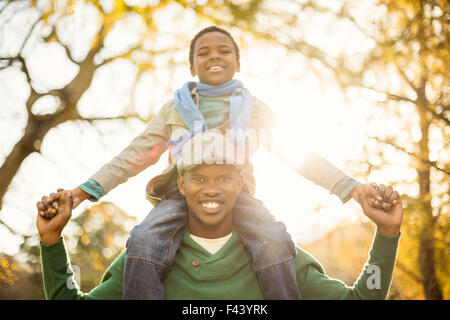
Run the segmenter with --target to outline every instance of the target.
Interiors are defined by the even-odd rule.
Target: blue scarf
[[[249,125],[253,102],[252,96],[239,80],[233,79],[225,83],[217,86],[208,85],[198,82],[198,83],[190,81],[185,83],[181,89],[176,90],[175,95],[175,105],[177,110],[185,124],[190,129],[186,133],[168,142],[169,147],[171,147],[171,156],[172,158],[181,151],[183,144],[194,135],[204,132],[208,130],[206,122],[202,114],[195,104],[191,96],[191,90],[196,86],[199,95],[212,97],[229,95],[231,92],[230,101],[230,108],[229,117],[231,133],[237,141],[243,137],[238,133],[246,133]]]

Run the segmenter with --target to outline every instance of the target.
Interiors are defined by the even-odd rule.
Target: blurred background
[[[391,184],[400,192],[406,209],[390,299],[449,299],[450,189],[450,64],[450,4],[444,0],[350,0],[320,1],[298,0],[191,0],[179,1],[145,0],[55,1],[1,0],[0,5],[0,299],[43,299],[38,237],[35,225],[36,202],[59,187],[71,189],[86,181],[93,173],[130,143],[144,128],[165,102],[187,81],[198,80],[191,77],[188,62],[189,42],[198,31],[210,25],[217,25],[230,31],[241,49],[241,72],[236,75],[251,92],[274,110],[278,119],[277,133],[287,145],[293,165],[308,151],[314,150],[360,181]],[[363,268],[375,228],[353,200],[344,205],[333,195],[300,176],[262,148],[255,156],[256,196],[266,203],[276,217],[285,223],[295,242],[318,259],[329,275],[352,285]],[[73,264],[78,267],[82,291],[88,291],[99,283],[104,271],[124,247],[129,232],[152,208],[144,193],[146,182],[165,168],[168,159],[165,154],[158,163],[112,191],[97,203],[85,202],[77,208],[64,234]]]

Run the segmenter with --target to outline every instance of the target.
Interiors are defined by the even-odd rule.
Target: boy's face
[[[206,238],[219,238],[227,235],[231,233],[232,221],[232,210],[235,204],[237,196],[242,187],[242,179],[238,170],[235,166],[227,164],[214,165],[201,165],[197,166],[178,177],[178,186],[181,193],[185,196],[188,209],[188,224],[190,232],[194,235]]]
[[[204,34],[196,40],[194,47],[193,64],[190,68],[192,76],[197,75],[201,83],[212,85],[220,85],[233,79],[235,72],[239,72],[240,68],[239,62],[237,59],[237,54],[232,41],[227,35],[220,32],[209,32]]]

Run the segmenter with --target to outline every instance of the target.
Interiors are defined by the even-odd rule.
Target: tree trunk
[[[423,288],[426,299],[431,300],[443,300],[442,290],[439,283],[434,269],[435,265],[434,252],[434,238],[432,234],[434,232],[434,228],[427,229],[422,230],[419,249],[419,260],[420,270],[422,275],[424,287]]]
[[[0,168],[0,210],[2,207],[3,201],[3,197],[7,190],[10,184],[20,167],[23,161],[28,155],[36,150],[35,148],[39,143],[37,138],[33,132],[29,122],[26,129],[23,137],[17,142],[12,151],[8,156],[3,164]]]
[[[40,146],[45,136],[49,130],[66,121],[70,120],[81,119],[76,107],[80,98],[90,86],[95,72],[97,68],[93,61],[95,56],[100,50],[103,44],[102,41],[98,40],[80,66],[80,71],[70,83],[65,88],[58,90],[53,90],[50,94],[60,97],[62,109],[51,115],[39,117],[32,115],[31,110],[33,105],[42,94],[37,94],[31,86],[31,92],[26,103],[28,114],[28,120],[23,137],[17,142],[12,151],[8,156],[3,164],[0,168],[0,211],[3,203],[3,198],[9,186],[25,158],[33,152],[40,150]]]
[[[432,212],[430,182],[430,173],[431,167],[429,163],[429,150],[428,146],[429,140],[429,130],[430,122],[429,115],[425,108],[427,101],[425,94],[426,79],[422,79],[420,88],[417,91],[417,107],[420,118],[421,136],[419,143],[419,155],[420,159],[417,170],[419,179],[419,186],[420,208],[422,212],[421,216],[423,220],[422,229],[420,233],[418,262],[422,276],[424,286],[423,288],[426,299],[435,300],[441,300],[443,296],[442,291],[435,272],[434,235],[435,226]]]

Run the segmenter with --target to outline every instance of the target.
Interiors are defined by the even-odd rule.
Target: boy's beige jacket
[[[145,130],[139,135],[118,155],[100,169],[90,178],[100,184],[106,194],[120,184],[125,182],[155,162],[148,161],[150,157],[155,159],[154,155],[157,154],[157,159],[168,148],[167,141],[178,137],[188,130],[177,110],[173,99],[164,105],[147,126]],[[273,111],[258,99],[253,97],[254,104],[253,104],[250,128],[257,130],[264,129],[269,129],[273,127],[275,117]],[[147,197],[152,203],[164,198],[161,186],[177,171],[173,171],[174,164],[169,162],[168,166],[160,176],[155,177],[146,189]],[[253,168],[249,164],[243,171],[245,190],[254,195],[255,182],[253,176]],[[198,101],[196,92],[194,88],[192,95],[194,101]],[[229,125],[226,123],[218,129],[223,131]],[[155,182],[157,186],[155,189]]]
[[[100,184],[106,194],[120,184],[126,181],[157,161],[163,152],[168,148],[167,142],[178,137],[188,130],[178,112],[173,99],[164,105],[147,126],[145,130],[139,135],[120,153],[96,172],[91,178]],[[326,160],[314,154],[296,169],[306,178],[330,191],[336,183],[347,175]],[[267,132],[275,126],[275,113],[260,100],[253,96],[253,105],[250,123],[250,128],[259,132],[259,130]],[[162,174],[153,178],[146,187],[147,198],[154,204],[160,200],[165,199],[164,186],[176,173],[173,162],[169,164]],[[242,171],[244,182],[244,189],[252,195],[255,190],[255,181],[253,175],[253,168],[250,163]],[[198,102],[197,94],[194,88],[192,95],[194,101]],[[220,128],[223,132],[228,126],[227,122]]]

